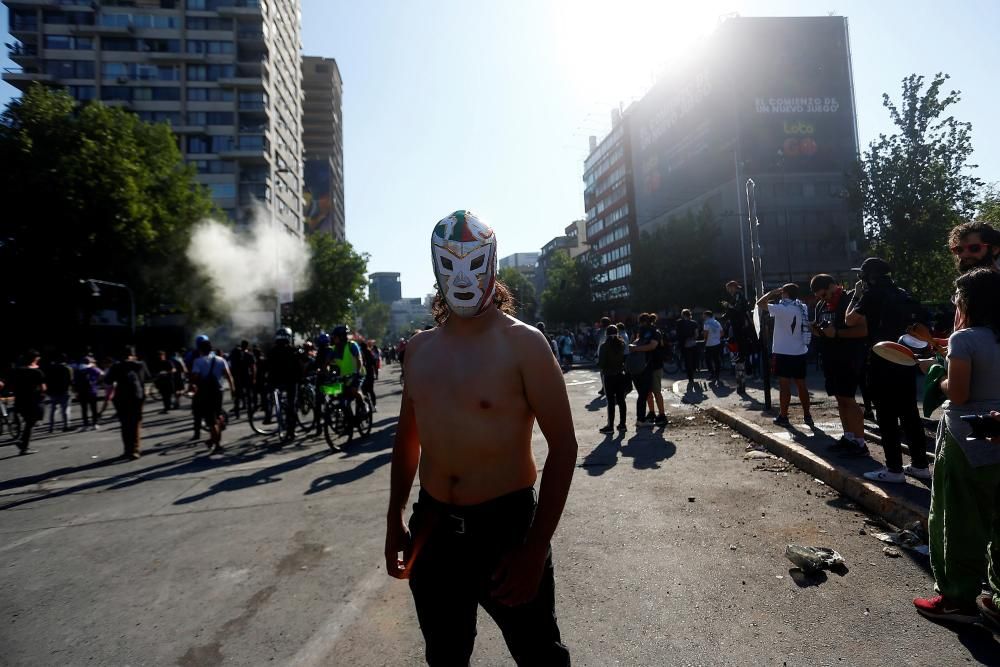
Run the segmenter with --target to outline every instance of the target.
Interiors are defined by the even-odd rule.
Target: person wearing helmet
[[[209,438],[206,443],[212,454],[222,453],[221,434],[225,424],[225,414],[223,410],[223,381],[227,382],[231,393],[235,393],[235,384],[227,361],[213,351],[209,339],[206,337],[198,343],[198,356],[194,361],[191,368],[191,389],[193,393],[192,406],[199,425],[204,424],[209,431]]]
[[[280,389],[284,391],[286,400],[283,413],[286,420],[284,435],[284,443],[289,442],[294,439],[294,432],[296,424],[296,400],[298,386],[303,377],[303,367],[296,351],[292,344],[292,331],[287,327],[281,327],[275,334],[274,345],[269,356],[269,381],[271,389]]]
[[[429,664],[468,664],[475,640],[477,607],[482,606],[498,624],[519,665],[569,666],[571,657],[560,636],[555,611],[555,592],[550,540],[560,519],[576,465],[577,445],[565,381],[543,333],[513,318],[513,299],[508,288],[497,280],[496,238],[491,227],[469,211],[457,211],[433,226],[431,251],[438,291],[433,310],[437,327],[411,337],[406,354],[406,379],[391,461],[391,484],[385,550],[387,574],[409,581]],[[536,419],[549,446],[537,503],[534,486],[538,475],[530,438]],[[404,515],[413,480],[419,470],[420,492],[407,528]]]
[[[316,384],[314,418],[314,429],[317,436],[322,434],[322,421],[324,394],[319,390],[319,386],[327,382],[333,359],[333,351],[331,347],[331,336],[325,332],[321,332],[316,339],[316,351],[314,359],[315,376],[314,380]]]
[[[336,368],[344,382],[344,394],[349,399],[353,398],[358,412],[353,411],[350,399],[344,403],[348,421],[353,424],[355,413],[360,420],[364,417],[366,408],[360,396],[360,389],[365,373],[365,369],[360,348],[356,342],[348,340],[349,328],[345,325],[341,325],[334,328],[331,334],[332,352],[330,366]]]

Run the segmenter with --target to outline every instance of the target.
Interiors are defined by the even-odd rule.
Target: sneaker
[[[859,445],[856,443],[852,443],[852,445],[839,455],[842,458],[865,458],[871,456],[867,445]]]
[[[787,427],[791,425],[789,419],[786,415],[779,415],[772,420],[775,425]]]
[[[979,596],[976,601],[977,607],[982,615],[995,629],[1000,630],[1000,610],[994,602],[992,593],[986,593]]]
[[[812,414],[808,414],[803,417],[803,421],[806,425],[811,427],[814,426],[814,421],[811,415]]]
[[[842,436],[837,441],[829,446],[828,450],[836,452],[842,452],[849,451],[853,448],[859,447],[859,445],[851,439],[846,436]]]
[[[901,472],[893,472],[884,468],[880,470],[862,473],[865,478],[871,481],[889,483],[901,483],[905,482],[905,475]]]
[[[605,396],[606,391],[602,388],[597,392],[597,396],[601,397]]]
[[[922,616],[935,621],[941,621],[965,624],[974,624],[980,619],[978,605],[968,604],[962,604],[947,600],[941,594],[931,598],[915,598],[913,602],[917,610]]]
[[[863,416],[865,421],[875,422],[876,420],[874,411],[870,410],[865,410]]]
[[[93,432],[94,431],[96,431],[100,430],[98,424],[94,424],[92,427]]]
[[[24,449],[19,449],[19,456],[29,455],[32,454],[37,453],[38,450],[30,448],[22,448]]]
[[[929,480],[933,477],[928,467],[920,468],[908,464],[903,466],[903,473],[912,477],[923,480]]]
[[[637,421],[636,426],[637,430],[638,428],[647,427],[652,427],[653,423],[647,420],[642,420],[644,421]]]
[[[664,414],[656,417],[654,421],[654,424],[664,426],[668,424],[668,417]]]
[[[626,432],[627,430],[627,425],[624,423],[620,423],[617,429],[620,432]]]
[[[614,429],[612,425],[607,425],[599,429],[599,432],[602,433],[608,434],[612,433]]]

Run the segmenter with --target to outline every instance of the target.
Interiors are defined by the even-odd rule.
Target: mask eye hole
[[[485,256],[480,256],[473,260],[470,266],[471,270],[476,270],[482,267],[485,261]]]
[[[445,257],[440,257],[440,261],[442,266],[445,270],[453,270],[453,264],[451,260]]]

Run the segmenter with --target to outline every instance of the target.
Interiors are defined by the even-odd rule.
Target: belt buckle
[[[456,528],[454,529],[454,533],[460,535],[464,535],[466,531],[465,530],[465,518],[454,514],[449,514],[449,518],[456,522]]]

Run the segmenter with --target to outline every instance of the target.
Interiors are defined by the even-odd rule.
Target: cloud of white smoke
[[[272,224],[269,214],[264,208],[257,206],[250,224],[244,228],[237,228],[212,220],[203,221],[194,230],[187,254],[190,260],[210,277],[219,300],[237,331],[254,322],[262,323],[268,319],[261,314],[274,311],[274,295],[278,294],[283,302],[290,300],[293,293],[306,287],[307,269],[310,256],[309,248],[303,240],[290,233],[279,223]]]

